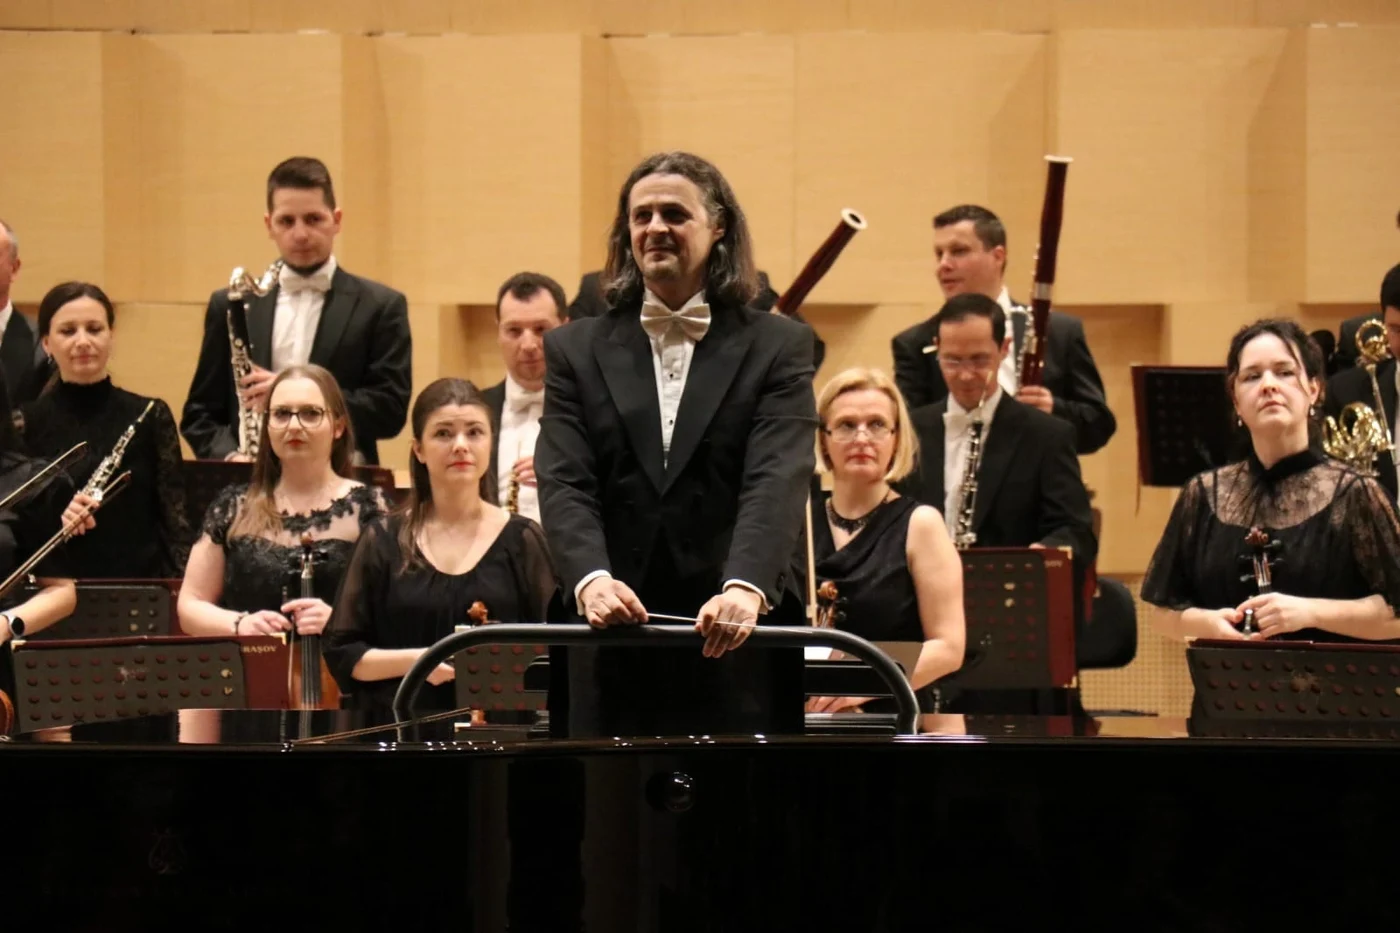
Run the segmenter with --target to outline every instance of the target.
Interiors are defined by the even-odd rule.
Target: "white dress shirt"
[[[504,504],[511,480],[512,466],[521,457],[532,456],[539,433],[539,422],[543,409],[544,390],[531,391],[526,389],[507,374],[505,381],[505,396],[501,417],[500,433],[497,444],[498,485],[500,501]],[[540,523],[537,488],[522,483],[518,496],[518,513]]]
[[[1003,390],[1014,396],[1019,378],[1019,374],[1017,370],[1014,334],[1014,327],[1010,310],[1015,306],[1007,289],[1004,285],[996,300],[1006,314],[1006,335],[1013,338],[1011,351],[1003,358],[998,371],[998,382]]]
[[[0,345],[3,345],[3,338],[13,313],[13,304],[8,299],[3,309],[0,309]]]
[[[970,436],[971,412],[963,408],[950,393],[948,397],[948,411],[944,414],[945,426],[944,467],[945,497],[944,519],[950,536],[955,535],[960,490],[966,469]],[[984,450],[996,409],[1004,393],[1003,389],[999,386],[983,405],[981,443]]]
[[[661,421],[663,464],[667,463],[676,420],[697,341],[691,338],[679,324],[674,324],[658,336],[649,336],[652,352],[653,369],[656,379]],[[758,594],[761,600],[760,614],[772,609],[761,588],[747,581],[732,579],[724,582],[722,589],[732,585],[741,586]],[[584,587],[595,578],[610,575],[606,570],[596,570],[584,576],[576,586],[574,591],[578,612],[583,615],[584,609],[580,597]],[[680,314],[698,309],[708,309],[703,290],[691,297],[676,313]],[[650,305],[665,309],[665,304],[648,289],[644,289],[643,306]]]
[[[279,286],[274,313],[271,355],[272,371],[277,372],[291,365],[308,363],[321,317],[325,298],[338,264],[333,254],[322,267],[309,276],[303,276],[284,265],[279,275]]]

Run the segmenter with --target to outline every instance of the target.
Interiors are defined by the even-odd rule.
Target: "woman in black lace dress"
[[[908,412],[893,382],[881,370],[857,368],[841,372],[823,387],[818,400],[817,456],[820,466],[832,474],[832,492],[814,505],[813,534],[817,582],[832,581],[837,589],[834,626],[873,641],[915,641],[924,643],[910,680],[925,710],[931,710],[931,684],[962,666],[966,638],[961,561],[939,511],[893,492],[890,485],[910,473],[917,455],[917,440],[908,426]],[[807,711],[831,712],[863,706],[867,697],[812,697]]]
[[[113,386],[108,370],[115,315],[111,301],[97,285],[68,281],[51,289],[41,301],[37,320],[43,346],[56,365],[59,380],[39,398],[20,408],[25,444],[32,455],[50,460],[82,441],[89,443],[84,456],[69,470],[75,487],[80,490],[133,424],[135,428],[111,477],[130,469],[131,484],[86,521],[78,536],[64,546],[64,562],[77,578],[171,578],[182,574],[192,537],[185,510],[179,439],[174,417],[165,401],[141,396]],[[79,518],[93,501],[79,491],[63,515],[65,522]]]
[[[1143,600],[1158,607],[1158,624],[1166,634],[1180,638],[1242,639],[1247,637],[1333,641],[1400,639],[1400,560],[1400,521],[1382,485],[1325,455],[1313,441],[1313,425],[1324,377],[1320,350],[1295,322],[1266,319],[1242,329],[1230,343],[1226,376],[1237,415],[1248,430],[1252,446],[1245,460],[1197,475],[1183,487],[1140,590]],[[1252,550],[1245,538],[1254,527],[1280,543],[1272,575],[1273,593],[1257,596],[1252,581],[1242,581]],[[1256,634],[1242,634],[1246,611],[1251,613]]]
[[[490,621],[543,622],[559,585],[541,528],[531,520],[494,506],[496,478],[489,468],[492,444],[491,411],[473,383],[458,379],[440,379],[423,390],[413,406],[412,496],[407,510],[366,531],[356,549],[332,617],[326,659],[342,690],[354,694],[354,707],[388,711],[402,677],[429,646],[473,619],[468,614],[474,602],[482,601]],[[453,666],[441,664],[419,695],[418,709],[456,709]]]
[[[379,491],[349,478],[354,440],[343,396],[331,373],[314,364],[286,367],[273,382],[251,483],[224,489],[210,505],[188,563],[178,603],[181,627],[188,634],[268,634],[296,629],[299,634],[320,634],[325,628],[350,555],[365,526],[384,515],[386,505]],[[314,540],[314,598],[300,598],[301,537],[308,532]]]

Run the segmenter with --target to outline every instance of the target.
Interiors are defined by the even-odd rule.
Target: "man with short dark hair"
[[[353,275],[339,267],[332,250],[342,220],[328,169],[315,158],[295,157],[276,165],[267,181],[265,226],[279,253],[280,267],[275,285],[265,296],[252,298],[247,321],[253,371],[239,386],[234,385],[227,319],[229,303],[227,288],[213,292],[206,313],[203,342],[180,425],[181,432],[200,459],[243,459],[236,434],[240,398],[248,406],[265,406],[267,393],[279,370],[293,364],[316,363],[332,372],[344,393],[357,446],[357,462],[379,464],[377,441],[397,436],[406,423],[412,380],[411,339],[405,295],[379,283]]]
[[[1397,398],[1400,394],[1400,375],[1397,371],[1396,357],[1400,355],[1400,264],[1389,269],[1382,282],[1379,303],[1379,316],[1374,314],[1357,319],[1350,336],[1354,356],[1356,327],[1365,320],[1380,320],[1384,328],[1390,356],[1376,366],[1374,387],[1367,369],[1358,365],[1340,371],[1329,380],[1324,400],[1326,413],[1337,418],[1348,404],[1359,402],[1372,409],[1381,418],[1393,442],[1399,430]],[[1400,486],[1396,460],[1392,452],[1385,452],[1376,457],[1377,479],[1395,499]],[[1376,388],[1380,391],[1382,411],[1377,411]]]
[[[939,284],[945,299],[968,293],[983,294],[999,303],[1011,322],[1012,350],[1000,364],[997,381],[1020,401],[1074,425],[1077,451],[1084,455],[1101,449],[1116,431],[1116,420],[1107,405],[1102,380],[1085,339],[1082,322],[1074,316],[1051,310],[1047,332],[1043,385],[1020,387],[1017,363],[1026,345],[1030,309],[1013,301],[1004,283],[1007,260],[1007,240],[1004,225],[994,213],[979,205],[959,205],[934,217],[934,248]],[[896,382],[911,409],[942,400],[948,393],[933,346],[934,320],[928,319],[894,336],[892,343]]]
[[[543,343],[545,334],[567,321],[563,288],[554,279],[536,272],[522,272],[512,276],[499,288],[496,308],[497,340],[507,372],[503,381],[482,391],[482,395],[491,406],[497,435],[493,439],[491,470],[496,473],[501,504],[510,506],[512,488],[516,512],[541,522],[533,454],[539,431],[539,420],[543,410],[545,366]]]
[[[703,649],[569,649],[567,684],[569,733],[595,735],[794,730],[802,729],[801,651],[740,648],[759,619],[801,624],[803,601],[790,569],[814,462],[815,410],[810,330],[793,321],[750,308],[758,286],[747,222],[732,189],[714,165],[687,152],[652,155],[637,166],[620,190],[604,278],[609,310],[546,334],[545,406],[536,454],[544,526],[565,587],[565,603],[595,627],[638,624],[657,611],[696,619],[706,641]]]

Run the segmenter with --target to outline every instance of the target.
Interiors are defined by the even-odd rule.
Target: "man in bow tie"
[[[507,372],[502,382],[483,390],[482,395],[493,411],[495,430],[491,467],[498,477],[498,488],[502,506],[509,504],[508,491],[517,483],[516,512],[541,522],[533,455],[543,409],[545,366],[543,345],[545,334],[564,323],[565,295],[561,285],[549,276],[529,271],[515,274],[500,287],[497,301],[498,343]]]
[[[551,711],[567,698],[567,723],[571,735],[801,730],[801,652],[740,647],[758,621],[801,623],[801,596],[789,570],[814,462],[815,417],[811,331],[796,322],[751,308],[758,286],[747,222],[731,188],[714,165],[685,152],[649,156],[621,187],[604,276],[610,310],[546,334],[545,408],[535,455],[543,522],[571,609],[596,628],[645,623],[653,612],[697,618],[704,649],[570,649],[565,682],[552,685]]]
[[[237,425],[240,400],[255,409],[264,406],[272,382],[283,367],[311,362],[331,371],[345,394],[360,462],[378,464],[377,440],[396,436],[406,424],[411,385],[411,340],[405,295],[376,282],[356,276],[339,267],[332,249],[342,220],[328,168],[316,158],[293,157],[275,166],[267,181],[265,225],[283,263],[275,287],[262,297],[250,297],[246,314],[253,371],[236,387],[233,379],[227,320],[229,301],[226,288],[213,293],[207,308],[203,342],[179,428],[199,459],[248,459],[238,453]]]

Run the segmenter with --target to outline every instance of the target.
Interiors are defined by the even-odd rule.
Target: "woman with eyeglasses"
[[[890,487],[910,473],[917,455],[917,440],[908,426],[908,412],[894,383],[879,369],[853,368],[839,373],[822,388],[818,401],[817,462],[832,477],[831,492],[814,503],[813,538],[817,583],[834,582],[838,597],[829,610],[833,626],[876,642],[923,642],[910,680],[923,708],[930,712],[935,701],[931,684],[962,666],[966,635],[963,602],[961,561],[938,510],[897,493]],[[812,697],[807,703],[808,712],[833,712],[871,707],[867,697]]]
[[[116,312],[108,296],[96,285],[77,281],[58,284],[45,295],[39,306],[38,327],[44,348],[56,367],[58,379],[36,400],[21,406],[19,422],[29,453],[49,461],[83,440],[89,443],[85,455],[68,472],[76,491],[62,517],[63,523],[82,521],[75,538],[64,546],[64,564],[76,578],[171,578],[182,573],[192,536],[186,514],[179,438],[172,412],[164,400],[137,395],[114,385],[109,370]],[[83,515],[95,502],[81,491],[104,458],[108,457],[129,429],[132,433],[110,478],[130,470],[131,484],[94,515]]]
[[[303,635],[320,635],[332,615],[330,610],[350,556],[364,528],[387,511],[381,492],[350,478],[354,442],[347,407],[333,375],[318,365],[298,365],[285,368],[272,383],[257,457],[250,484],[225,488],[208,507],[201,534],[192,550],[177,605],[182,629],[188,634],[270,634],[294,630]],[[300,598],[301,538],[308,533],[313,537],[314,598]]]

